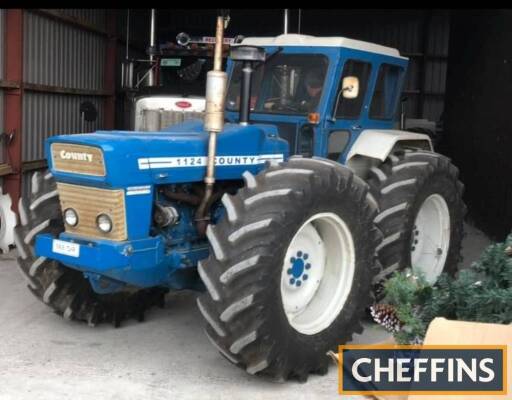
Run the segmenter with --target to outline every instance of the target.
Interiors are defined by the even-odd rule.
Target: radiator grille
[[[63,143],[53,143],[51,146],[51,150],[54,169],[58,171],[97,176],[105,176],[105,169],[103,155],[101,149],[94,147]]]
[[[57,183],[58,190],[61,206],[63,212],[68,208],[72,208],[78,213],[79,221],[77,226],[71,227],[65,224],[66,232],[80,235],[85,237],[107,239],[117,241],[122,241],[127,239],[127,230],[125,212],[124,190],[111,190],[87,187],[61,183]],[[113,223],[113,227],[110,233],[104,233],[98,230],[96,223],[97,216],[102,213],[109,215]]]
[[[172,125],[180,123],[190,119],[204,119],[204,112],[190,112],[156,109],[142,109],[143,126],[141,130],[146,131],[158,131]]]

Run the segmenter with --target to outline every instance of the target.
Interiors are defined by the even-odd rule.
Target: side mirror
[[[342,88],[338,93],[336,99],[335,107],[333,115],[329,120],[331,122],[336,122],[336,117],[340,103],[340,97],[348,99],[353,99],[358,97],[359,91],[359,79],[354,76],[345,76],[342,81]]]
[[[359,80],[357,77],[353,76],[347,76],[343,78],[342,85],[342,94],[343,98],[349,99],[353,99],[358,97],[359,91]]]

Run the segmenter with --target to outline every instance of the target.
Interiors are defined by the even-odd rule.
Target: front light
[[[105,214],[101,214],[97,217],[96,221],[98,229],[103,232],[106,233],[110,232],[112,229],[112,221],[110,217]]]
[[[73,227],[77,225],[78,223],[78,216],[77,212],[73,209],[71,208],[69,208],[64,211],[64,220],[66,224]]]

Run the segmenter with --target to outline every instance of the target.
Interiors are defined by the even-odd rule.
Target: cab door
[[[345,162],[345,156],[351,145],[363,129],[363,120],[367,113],[368,103],[367,99],[370,80],[372,76],[372,65],[370,61],[358,58],[348,58],[345,62],[339,80],[333,107],[331,111],[332,116],[326,123],[327,132],[325,157],[341,163]],[[345,98],[343,95],[343,79],[350,76],[358,78],[359,88],[357,96],[353,98]]]

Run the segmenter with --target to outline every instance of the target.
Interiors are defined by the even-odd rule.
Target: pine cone
[[[505,254],[510,257],[512,257],[512,246],[509,246],[505,248]]]
[[[394,306],[387,304],[377,304],[370,307],[370,312],[375,322],[382,326],[390,332],[399,332],[403,324],[398,317]]]

